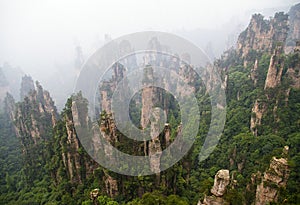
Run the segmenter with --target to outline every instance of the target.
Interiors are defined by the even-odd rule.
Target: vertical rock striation
[[[267,74],[267,77],[265,83],[265,89],[272,88],[274,88],[280,85],[284,66],[284,58],[282,57],[283,51],[283,47],[281,46],[277,46],[271,58]]]
[[[214,183],[214,185],[211,190],[211,193],[215,195],[216,196],[222,196],[224,195],[226,191],[226,187],[227,187],[230,181],[229,170],[219,170],[215,176]]]
[[[37,81],[36,85],[36,89],[30,88],[31,92],[26,96],[25,96],[24,101],[17,105],[16,110],[15,117],[14,121],[16,122],[17,135],[21,138],[24,146],[28,145],[27,141],[31,141],[35,144],[40,140],[48,140],[51,136],[51,129],[55,126],[55,122],[57,117],[57,113],[56,108],[52,99],[48,91],[43,90],[43,89]],[[26,77],[26,79],[30,82],[28,87],[26,85],[23,90],[25,95],[25,89],[31,87],[31,80]]]
[[[277,202],[280,187],[285,187],[289,176],[289,168],[288,163],[286,158],[279,158],[273,157],[270,162],[270,164],[269,168],[264,174],[262,180],[262,182],[257,186],[256,195],[255,205],[264,205],[273,202]],[[289,148],[290,147],[286,146],[284,148],[284,152],[287,153]]]
[[[274,18],[269,20],[265,20],[261,14],[257,14],[253,15],[249,25],[245,31],[241,33],[238,39],[238,51],[242,57],[246,57],[253,50],[257,51],[261,51],[272,53],[274,49],[277,42],[285,43],[288,33],[288,15],[281,12],[275,14]]]
[[[202,204],[199,200],[198,205],[224,205],[229,204],[222,198],[226,191],[228,184],[229,186],[230,180],[229,170],[222,169],[224,170],[219,170],[215,176],[214,183],[214,184],[211,190],[212,196],[205,196],[205,197]]]
[[[267,108],[267,104],[265,102],[258,100],[256,100],[252,109],[252,113],[250,123],[250,129],[255,136],[258,136],[258,126],[262,125],[261,124],[262,118],[264,113],[266,112]]]

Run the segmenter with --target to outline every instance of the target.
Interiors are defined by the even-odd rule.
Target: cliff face
[[[215,176],[214,185],[212,189],[211,188],[211,193],[215,195],[216,196],[223,196],[225,194],[226,188],[230,181],[229,170],[219,170]]]
[[[284,129],[281,123],[285,123],[289,121],[288,117],[283,116],[283,110],[289,110],[289,100],[294,101],[290,91],[299,92],[300,84],[299,69],[300,65],[299,62],[300,42],[299,44],[300,3],[291,9],[289,21],[286,14],[278,13],[274,17],[269,20],[264,20],[262,15],[254,15],[247,29],[239,36],[237,52],[228,56],[233,59],[231,66],[234,68],[231,71],[229,66],[229,74],[239,69],[246,74],[248,78],[252,80],[250,89],[261,93],[255,94],[252,103],[250,127],[255,140],[270,132],[285,139],[283,132],[279,129]],[[283,199],[278,196],[283,193],[279,190],[285,190],[289,176],[290,169],[288,165],[287,154],[282,157],[272,157],[269,167],[263,175],[259,172],[253,173],[251,179],[251,185],[247,185],[246,192],[251,193],[249,196],[245,197],[248,201],[247,203],[254,203],[258,205],[268,204],[273,202],[277,202],[281,204]],[[206,196],[203,204],[214,204],[211,199],[217,201],[216,204],[226,203],[220,199],[211,191],[214,196]],[[242,174],[249,164],[244,162],[241,166],[239,164],[234,168]],[[291,44],[291,38],[294,43],[292,49],[286,54],[287,49]],[[229,165],[233,166],[234,160],[230,159]],[[239,155],[235,147],[234,155]],[[289,149],[285,146],[284,154]],[[225,66],[227,62],[222,61]],[[251,98],[250,95],[246,96]]]
[[[265,89],[270,88],[274,88],[278,86],[280,84],[282,76],[282,72],[284,67],[284,59],[281,54],[283,54],[283,47],[281,46],[277,46],[274,52],[274,53],[271,58],[267,74],[267,77],[265,83]]]
[[[41,179],[46,168],[45,166],[50,159],[50,148],[45,145],[50,142],[52,138],[52,130],[55,125],[57,117],[57,112],[52,99],[48,91],[43,90],[42,86],[37,82],[33,90],[25,97],[23,101],[15,105],[12,96],[8,95],[6,99],[7,109],[10,110],[9,116],[14,123],[15,131],[18,138],[21,143],[23,152],[23,160],[25,165],[23,169],[26,183],[31,184],[37,179]],[[42,153],[41,150],[45,150]]]
[[[289,168],[288,163],[286,158],[281,158],[277,159],[276,157],[273,157],[270,162],[270,166],[268,170],[264,173],[262,180],[262,181],[257,187],[255,204],[258,205],[263,205],[267,204],[271,202],[277,202],[277,200],[279,193],[279,189],[286,186],[289,175]],[[289,147],[285,145],[284,149],[284,153],[287,154]]]
[[[276,13],[274,18],[269,20],[265,20],[261,14],[257,14],[253,15],[249,25],[245,31],[241,33],[238,39],[238,52],[243,58],[248,56],[253,50],[257,52],[267,52],[272,53],[274,49],[277,42],[285,43],[288,33],[288,15],[282,12]]]
[[[8,115],[8,119],[12,122],[14,121],[15,117],[15,111],[16,107],[15,105],[15,101],[12,95],[8,93],[7,93],[5,98],[4,101],[4,109]]]
[[[69,99],[59,119],[54,104],[49,94],[38,84],[34,85],[30,77],[24,76],[21,94],[24,101],[16,104],[11,95],[7,95],[4,108],[9,111],[9,118],[16,123],[16,129],[24,151],[24,174],[28,182],[42,184],[38,186],[32,184],[30,192],[45,188],[45,181],[49,182],[46,198],[57,199],[58,204],[69,195],[79,201],[87,199],[86,193],[95,187],[95,197],[105,194],[127,202],[139,196],[143,200],[150,200],[158,198],[155,192],[160,192],[164,195],[181,194],[193,203],[198,194],[205,199],[197,204],[211,205],[232,204],[266,204],[270,202],[281,202],[280,190],[286,186],[288,177],[299,177],[294,173],[289,175],[288,161],[286,157],[273,157],[269,163],[266,159],[274,154],[283,143],[297,143],[299,118],[298,105],[299,94],[296,89],[300,88],[300,68],[299,57],[300,45],[288,56],[283,54],[283,48],[279,42],[284,41],[286,33],[280,28],[285,26],[285,20],[281,21],[279,13],[273,20],[265,20],[259,15],[253,17],[248,29],[240,37],[239,50],[228,54],[226,61],[220,68],[228,71],[229,80],[228,92],[231,96],[227,99],[228,123],[225,128],[218,148],[207,160],[199,162],[198,158],[201,142],[208,126],[211,121],[210,102],[209,98],[197,94],[201,111],[201,124],[194,148],[183,159],[167,170],[161,172],[161,152],[173,142],[176,134],[182,135],[183,126],[178,126],[181,114],[177,104],[169,101],[177,101],[161,89],[151,86],[151,81],[155,80],[154,72],[155,66],[164,66],[182,77],[182,85],[170,74],[173,89],[183,98],[202,89],[198,77],[189,64],[189,55],[185,54],[183,58],[186,62],[180,62],[177,56],[161,56],[150,53],[145,55],[141,64],[144,68],[144,88],[132,100],[130,117],[141,131],[149,131],[150,139],[144,142],[131,140],[118,130],[111,105],[111,97],[120,82],[126,78],[126,73],[137,58],[132,58],[124,64],[118,63],[112,66],[111,77],[100,85],[99,92],[101,112],[99,121],[94,124],[91,148],[97,156],[104,153],[109,156],[112,152],[112,147],[104,145],[100,138],[100,133],[109,143],[122,152],[139,156],[150,156],[150,168],[156,175],[133,177],[115,174],[99,166],[85,151],[79,138],[80,134],[76,126],[87,127],[91,126],[88,116],[87,102],[80,93]],[[207,90],[211,89],[217,78],[209,71],[215,68],[211,67],[202,74]],[[164,48],[156,38],[149,42],[149,49],[156,49],[162,52]],[[268,123],[272,124],[278,107],[278,117],[282,117],[281,126],[264,126]],[[284,102],[284,93],[290,89],[291,97],[289,102]],[[228,170],[220,170],[215,174],[215,168],[230,166],[231,176]],[[128,43],[123,42],[123,49],[132,49]],[[243,60],[250,62],[251,67],[243,67]],[[250,126],[253,135],[248,131],[251,107],[252,111]],[[182,204],[176,199],[166,204]],[[263,175],[260,169],[265,166],[269,166]],[[119,93],[121,99],[127,97],[127,93]],[[210,177],[212,172],[215,176],[213,185]],[[298,148],[295,144],[292,152],[297,153]],[[280,132],[275,132],[283,127],[287,128]],[[182,86],[189,83],[190,89]],[[119,163],[111,158],[110,163]],[[84,109],[77,109],[80,103]],[[229,76],[235,72],[240,75]],[[127,86],[125,80],[121,86]],[[291,81],[284,81],[286,76]],[[266,58],[264,54],[255,52],[266,52]],[[298,161],[291,159],[292,164]],[[71,202],[62,204],[76,204]],[[18,186],[23,186],[22,181]]]
[[[88,115],[88,101],[79,93],[73,96],[68,101],[62,115],[62,119],[55,128],[57,139],[56,144],[59,144],[62,148],[58,156],[62,160],[63,164],[56,167],[54,169],[53,175],[58,184],[59,182],[67,179],[63,178],[60,172],[61,168],[66,174],[68,180],[75,184],[84,184],[88,178],[92,178],[95,177],[95,172],[101,173],[101,181],[98,185],[101,189],[103,194],[105,193],[111,197],[115,197],[119,192],[118,181],[112,177],[108,171],[102,169],[85,151],[80,141],[85,139],[79,138],[78,134],[83,134],[82,131],[76,130],[77,125],[78,127],[91,129],[91,126]],[[108,156],[111,149],[110,147],[105,147],[101,142],[99,134],[101,132],[102,136],[113,145],[117,141],[117,137],[115,126],[111,114],[102,114],[100,122],[100,127],[96,126],[92,127],[92,136],[91,143],[88,143],[94,151],[94,153],[97,157],[99,151],[104,151]]]
[[[29,95],[25,97],[23,102],[19,103],[16,108],[15,118],[14,120],[17,131],[17,135],[22,141],[25,148],[32,141],[35,145],[40,140],[48,140],[51,136],[51,131],[55,124],[57,116],[56,108],[52,99],[48,91],[43,90],[43,89],[37,81],[36,86]]]
[[[300,49],[298,49],[300,46],[300,42],[298,42],[296,47],[294,53],[291,58],[292,58],[292,63],[288,69],[286,73],[286,75],[291,81],[291,87],[296,88],[294,89],[299,89],[300,87]]]
[[[300,88],[299,65],[299,57],[298,44],[293,45],[293,51],[289,52],[289,56],[284,53],[291,42],[291,38],[294,43],[298,37],[298,25],[294,25],[299,21],[298,15],[300,8],[297,4],[291,10],[289,14],[290,18],[288,20],[288,15],[283,13],[277,13],[274,17],[269,20],[265,20],[262,15],[253,15],[250,23],[248,27],[240,36],[238,42],[238,47],[237,52],[244,63],[244,67],[250,64],[252,68],[249,75],[253,82],[256,89],[259,81],[264,82],[265,97],[264,101],[257,99],[252,108],[252,113],[250,123],[250,128],[253,134],[257,136],[258,132],[257,127],[261,125],[262,120],[267,111],[270,107],[268,102],[274,100],[275,100],[273,114],[276,122],[280,120],[276,114],[278,105],[278,100],[273,99],[270,89],[278,88],[282,86],[283,81],[287,78],[290,80],[291,87],[296,88]],[[267,72],[263,71],[266,67],[266,62],[262,63],[262,55],[271,55]],[[290,88],[286,88],[285,93],[287,103]],[[264,75],[266,72],[266,77],[264,80],[261,75]]]
[[[252,113],[250,123],[250,128],[252,132],[255,136],[258,136],[258,126],[260,126],[262,121],[263,114],[265,113],[267,109],[267,105],[266,103],[259,100],[256,100],[252,109]]]
[[[163,102],[161,90],[157,88],[153,87],[149,87],[148,82],[152,83],[154,79],[152,67],[147,66],[144,70],[144,78],[143,80],[145,88],[142,91],[142,97],[141,120],[141,125],[142,129],[146,129],[149,125],[150,131],[151,139],[149,143],[145,142],[144,145],[144,155],[150,155],[150,166],[152,171],[156,173],[160,172],[160,154],[162,150],[161,143],[159,136],[161,130],[159,125],[164,122],[161,118],[160,108],[156,108],[154,107]],[[165,116],[167,114],[163,111]]]
[[[197,77],[198,77],[189,64],[190,58],[188,54],[183,54],[182,59],[184,59],[185,63],[180,62],[179,56],[168,56],[165,54],[157,54],[149,52],[150,53],[142,54],[135,59],[142,61],[137,63],[127,62],[123,62],[117,63],[111,67],[110,71],[111,77],[106,79],[99,85],[100,105],[101,110],[100,131],[103,137],[112,145],[121,151],[134,155],[149,156],[149,163],[151,171],[157,173],[154,180],[155,186],[165,186],[176,191],[176,177],[172,174],[168,175],[160,173],[161,169],[161,153],[171,142],[175,132],[174,129],[180,132],[178,127],[179,123],[174,120],[174,124],[169,124],[171,109],[177,116],[177,103],[175,98],[171,98],[169,93],[163,89],[152,86],[154,80],[161,80],[161,84],[173,86],[172,90],[180,95],[177,97],[184,97],[196,92],[200,85],[196,89]],[[127,73],[137,64],[144,68],[141,79],[142,89],[136,93],[131,102],[130,107],[133,111],[130,115],[135,126],[139,128],[141,132],[149,132],[150,139],[143,142],[133,141],[121,133],[116,126],[111,100],[113,94],[120,94],[119,99],[127,98],[131,88],[128,88],[128,93],[120,93],[114,92],[118,84],[123,83],[122,88],[126,87],[126,79],[130,83]],[[192,89],[187,89],[183,86],[171,74],[170,78],[171,83],[167,84],[169,79],[161,79],[155,75],[159,72],[160,66],[167,68],[175,72],[183,78],[180,80],[189,85]],[[112,175],[106,174],[105,182],[109,182],[114,189],[108,192],[110,195],[116,192],[122,192],[122,186],[119,180],[116,184]],[[99,141],[95,135],[94,140],[94,144],[99,144],[98,148],[95,147],[95,152],[103,151],[108,157],[112,152],[111,147],[107,147]],[[149,49],[154,50],[162,51],[166,48],[159,43],[158,39],[152,39],[149,43]],[[141,196],[150,189],[145,187],[143,181],[138,187],[138,195]],[[190,167],[186,162],[187,172],[190,172]],[[212,77],[208,75],[208,78]],[[121,149],[128,148],[125,150]]]
[[[288,180],[290,171],[287,159],[289,148],[288,146],[285,146],[282,154],[282,158],[273,157],[270,161],[269,167],[263,175],[259,172],[256,174],[252,174],[251,179],[251,183],[247,187],[248,190],[252,186],[254,190],[251,190],[256,193],[255,198],[254,205],[265,205],[272,202],[277,202],[279,194],[281,188],[285,188]],[[197,205],[220,205],[229,204],[226,200],[226,194],[229,184],[235,185],[239,182],[235,180],[231,180],[229,173],[229,170],[219,170],[216,174],[214,180],[214,184],[210,191],[211,195],[205,197],[202,203],[200,200]],[[241,200],[239,204],[244,204]],[[260,181],[257,185],[257,183],[260,179]]]
[[[199,200],[198,205],[223,205],[230,204],[221,197],[225,194],[227,186],[229,185],[230,181],[230,179],[229,170],[219,170],[215,176],[214,183],[214,184],[211,190],[212,195],[210,196],[206,196],[204,199],[203,203],[202,204]]]
[[[268,102],[275,100],[275,104],[273,108],[273,113],[275,121],[280,120],[276,114],[278,106],[279,99],[275,99],[274,97],[270,97],[276,93],[268,91],[271,89],[277,88],[282,89],[285,96],[285,102],[288,103],[289,95],[291,88],[298,89],[300,88],[300,50],[297,49],[297,45],[293,52],[286,56],[283,51],[283,46],[279,44],[274,51],[274,53],[271,57],[264,86],[265,94],[265,100],[263,101],[259,99],[256,100],[252,108],[252,113],[250,123],[250,128],[254,135],[257,136],[257,127],[261,125],[262,119],[266,113],[268,107],[271,108]],[[282,88],[282,85],[287,84],[289,85]],[[256,77],[254,80],[254,84],[257,79]],[[284,72],[285,68],[287,70]]]
[[[98,167],[96,163],[85,153],[83,148],[77,135],[75,127],[76,123],[79,123],[78,126],[89,126],[88,122],[87,113],[87,109],[82,109],[79,111],[85,111],[84,113],[80,113],[80,116],[87,121],[82,121],[78,120],[79,112],[74,100],[69,99],[67,104],[65,110],[62,115],[62,119],[59,123],[55,128],[56,132],[57,139],[56,143],[63,148],[62,149],[58,156],[62,159],[63,164],[63,168],[66,172],[67,177],[71,182],[82,184],[86,178],[92,174],[94,170]],[[87,107],[86,100],[79,94],[72,98],[76,98],[76,103],[82,104],[81,106]],[[54,174],[57,175],[57,173]]]
[[[119,82],[123,79],[126,74],[125,68],[122,64],[118,63],[117,63],[112,66],[112,71],[113,73],[110,79],[107,79],[99,85],[100,105],[102,111],[104,111],[109,114],[110,112],[111,114],[111,101],[112,95],[116,88]],[[122,86],[126,86],[125,84]]]

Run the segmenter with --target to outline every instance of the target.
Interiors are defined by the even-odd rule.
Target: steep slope
[[[40,84],[37,81],[36,86],[31,93],[24,98],[24,101],[17,104],[13,115],[14,119],[17,137],[19,138],[22,145],[24,160],[24,166],[23,168],[26,179],[26,182],[30,187],[36,179],[42,179],[46,171],[46,167],[45,166],[50,157],[50,150],[47,144],[52,138],[52,129],[56,122],[57,113],[53,102],[48,92],[43,90]]]
[[[0,151],[2,165],[6,159],[4,154],[8,148],[11,157],[15,154],[11,149],[19,139],[23,153],[18,155],[22,162],[21,167],[12,168],[11,163],[17,163],[18,159],[12,158],[9,165],[1,169],[1,176],[6,177],[1,182],[1,202],[8,204],[124,204],[132,205],[151,204],[227,204],[295,204],[299,201],[300,135],[300,79],[299,74],[300,64],[299,49],[296,45],[287,55],[285,42],[288,37],[288,27],[287,14],[277,13],[273,19],[266,20],[260,15],[254,15],[247,29],[240,35],[237,49],[228,50],[222,58],[215,62],[215,66],[224,81],[222,85],[226,89],[227,99],[227,108],[226,125],[218,145],[206,160],[199,162],[199,152],[206,136],[211,119],[210,98],[204,88],[204,83],[200,81],[187,63],[180,63],[177,58],[167,58],[163,56],[147,55],[141,57],[145,73],[143,81],[145,85],[153,79],[153,67],[158,64],[174,70],[183,77],[184,81],[191,85],[192,90],[186,90],[174,81],[178,93],[183,97],[195,91],[200,109],[201,126],[193,147],[177,164],[161,173],[161,162],[159,153],[150,159],[149,167],[160,174],[133,177],[114,173],[100,166],[88,156],[80,142],[76,128],[77,123],[85,128],[93,125],[88,117],[87,100],[79,93],[69,98],[62,113],[58,115],[50,94],[39,85],[24,87],[24,101],[15,104],[12,97],[8,95],[6,99],[6,110],[10,111],[4,118],[14,120],[17,138],[10,138],[11,147],[2,142]],[[110,153],[110,148],[99,143],[99,132],[114,147],[128,154],[144,156],[162,151],[170,145],[182,129],[179,109],[175,99],[162,89],[147,87],[135,95],[130,103],[130,115],[134,125],[144,131],[150,130],[151,139],[146,142],[131,140],[118,130],[111,107],[111,97],[121,79],[126,79],[126,67],[137,62],[114,64],[111,68],[111,76],[99,86],[99,109],[97,125],[92,128],[99,130],[91,137],[94,151]],[[150,39],[149,48],[164,48],[157,39]],[[208,72],[203,74],[208,83],[217,79]],[[126,99],[131,90],[125,89],[129,92],[120,93],[120,99]],[[8,132],[6,125],[1,123],[1,133]],[[297,33],[297,26],[294,20],[292,33]],[[159,121],[165,121],[163,129],[157,126]],[[296,5],[292,10],[297,13],[299,9]],[[3,133],[1,140],[9,136]],[[186,53],[186,62],[190,62]],[[206,88],[210,89],[210,85],[206,83]],[[161,118],[165,114],[166,121]],[[294,41],[300,40],[295,37]],[[149,118],[150,113],[154,114]]]

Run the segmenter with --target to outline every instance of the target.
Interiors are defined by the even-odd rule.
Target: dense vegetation
[[[198,95],[199,104],[202,110],[201,115],[201,126],[198,139],[193,148],[181,161],[171,168],[161,173],[161,181],[157,181],[156,175],[148,176],[132,177],[119,175],[99,167],[88,178],[82,177],[83,181],[79,183],[70,180],[62,163],[61,154],[69,147],[61,142],[66,142],[67,133],[65,124],[66,116],[71,117],[71,99],[69,99],[53,131],[53,137],[48,141],[44,141],[34,148],[34,152],[29,156],[20,153],[22,149],[18,140],[14,134],[12,123],[8,121],[5,113],[1,113],[0,117],[1,133],[0,137],[1,177],[0,185],[1,193],[0,204],[94,204],[88,195],[93,188],[99,188],[101,195],[97,199],[100,204],[126,204],[130,205],[147,204],[195,204],[207,194],[212,186],[214,176],[219,169],[229,169],[237,183],[228,188],[225,199],[232,204],[252,203],[256,194],[252,189],[245,189],[251,180],[251,175],[259,171],[263,173],[269,165],[271,157],[281,155],[283,146],[288,145],[290,149],[288,158],[291,171],[287,187],[280,190],[279,204],[296,204],[300,199],[299,181],[300,155],[300,90],[290,88],[289,79],[284,77],[280,86],[269,90],[264,90],[264,83],[271,55],[266,54],[256,55],[259,59],[258,67],[259,73],[256,86],[249,77],[252,64],[247,68],[243,67],[238,56],[233,52],[228,57],[218,62],[220,64],[229,64],[227,90],[227,118],[225,128],[219,144],[209,158],[199,163],[198,158],[199,148],[203,142],[203,137],[207,131],[210,120],[209,98],[205,95]],[[258,128],[257,136],[253,135],[250,129],[251,110],[256,99],[266,102],[268,108],[264,116],[262,123]],[[118,194],[112,199],[106,195],[103,177],[107,174],[116,179],[120,188]],[[299,57],[295,54],[285,56],[286,68],[297,65]],[[129,149],[133,146],[131,142],[122,139],[119,133],[121,143],[114,145],[123,150]],[[169,117],[173,124],[177,124],[177,109],[173,109]],[[78,152],[82,160],[88,160],[88,156],[81,147]],[[138,108],[133,108],[131,115],[137,117],[139,112]],[[287,102],[285,98],[286,89],[291,89]],[[274,114],[274,106],[278,107]],[[44,161],[38,157],[45,157]],[[234,163],[229,163],[231,158]],[[84,176],[84,168],[81,175]]]
[[[297,68],[294,73],[299,74],[300,64],[300,54],[296,52],[288,55],[282,53],[278,58],[285,63],[279,85],[265,89],[265,85],[272,52],[268,51],[249,50],[248,54],[244,57],[238,51],[231,49],[219,60],[215,61],[215,65],[226,84],[226,123],[218,145],[209,157],[203,161],[199,160],[199,154],[211,122],[211,102],[200,79],[193,81],[200,111],[200,126],[196,140],[191,150],[176,164],[158,175],[140,176],[135,177],[117,174],[100,166],[90,158],[79,142],[73,121],[72,110],[72,99],[76,98],[83,107],[82,112],[87,112],[87,100],[79,93],[70,97],[55,123],[51,124],[52,116],[48,113],[41,113],[39,106],[45,102],[41,91],[37,101],[32,101],[27,97],[16,105],[22,112],[12,123],[7,108],[0,112],[0,204],[77,204],[90,205],[94,204],[109,205],[121,204],[126,205],[154,205],[161,204],[166,205],[177,204],[181,205],[196,204],[206,196],[211,195],[210,190],[214,182],[214,177],[218,170],[223,169],[230,170],[231,181],[224,196],[225,200],[234,205],[245,204],[254,204],[256,188],[261,179],[253,177],[268,170],[272,157],[283,157],[282,151],[284,146],[290,146],[287,156],[290,172],[286,187],[280,187],[278,200],[277,204],[298,204],[300,199],[300,90],[293,85],[292,79],[288,77],[287,72],[289,68]],[[176,138],[177,130],[181,120],[179,106],[175,98],[165,91],[159,91],[164,103],[155,105],[167,110],[167,117],[171,132],[171,142]],[[116,134],[117,140],[110,140],[113,146],[126,153],[136,155],[144,155],[144,144],[130,139],[117,130]],[[130,104],[130,116],[135,126],[140,127],[141,117],[141,91],[134,96]],[[19,133],[19,139],[16,133],[15,126],[20,126],[19,121],[28,127],[38,126],[41,136],[35,142],[31,137],[31,130],[23,129],[24,133]],[[261,123],[251,127],[251,118],[256,117],[252,110],[257,102],[263,111]],[[106,133],[110,134],[109,126],[111,115],[103,111],[99,116],[99,124],[104,123]],[[159,137],[163,149],[167,146],[162,132]],[[98,195],[92,201],[90,194],[92,190],[97,190]],[[287,16],[280,12],[276,17],[287,21]],[[247,39],[246,31],[240,35]],[[274,47],[280,46],[278,42],[274,42]],[[259,14],[255,18],[264,19]],[[117,188],[113,187],[114,182]]]

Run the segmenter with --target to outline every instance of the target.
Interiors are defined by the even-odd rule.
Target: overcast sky
[[[100,0],[0,0],[0,65],[7,61],[14,66],[20,66],[26,73],[30,73],[34,76],[39,74],[44,69],[53,69],[53,65],[68,63],[72,61],[74,57],[74,48],[77,44],[83,46],[85,52],[89,54],[98,46],[97,42],[103,39],[104,34],[108,33],[114,38],[132,32],[147,30],[155,30],[171,32],[178,29],[191,30],[198,28],[215,28],[227,23],[234,17],[244,16],[248,12],[262,12],[267,8],[287,8],[297,3],[296,0],[207,0],[110,0],[104,1]]]

